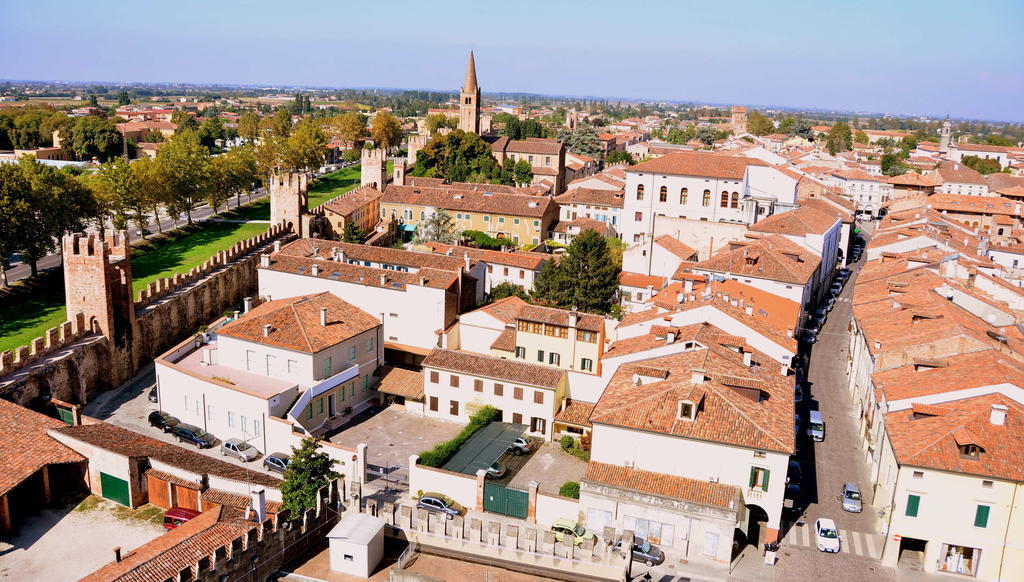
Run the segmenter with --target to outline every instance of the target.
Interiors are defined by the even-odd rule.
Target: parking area
[[[50,582],[72,582],[86,576],[114,559],[113,548],[120,547],[125,554],[163,534],[161,509],[151,506],[146,506],[133,510],[91,495],[79,504],[73,504],[63,509],[45,510],[25,521],[14,537],[0,542],[0,580],[11,581],[44,580]]]
[[[531,481],[537,481],[539,492],[556,496],[565,481],[579,482],[586,469],[586,463],[579,459],[561,450],[557,443],[534,441],[536,446],[530,454],[519,456],[509,453],[502,455],[498,460],[506,469],[505,477],[490,482],[526,490]]]

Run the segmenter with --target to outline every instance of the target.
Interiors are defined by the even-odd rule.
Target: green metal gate
[[[130,507],[130,502],[129,485],[127,481],[105,473],[100,472],[100,477],[101,491],[103,497],[124,505]]]
[[[74,416],[73,412],[69,409],[57,405],[56,409],[58,413],[60,420],[64,422],[70,426],[74,424]]]
[[[489,483],[484,484],[484,510],[520,518],[526,518],[528,514],[529,496],[527,491]]]

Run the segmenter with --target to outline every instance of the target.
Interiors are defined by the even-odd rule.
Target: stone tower
[[[480,113],[480,89],[477,83],[474,55],[472,50],[469,57],[465,80],[460,92],[459,115],[458,129],[468,132],[479,133]]]
[[[375,149],[363,149],[361,153],[361,186],[369,185],[378,190],[383,191],[387,180],[386,169],[386,164],[387,158],[385,150],[379,148]]]
[[[124,230],[101,237],[96,234],[75,233],[64,237],[62,241],[63,263],[67,315],[70,320],[79,312],[84,314],[87,327],[107,337],[118,350],[130,348],[135,311],[132,293],[132,277],[128,239]],[[123,361],[119,358],[112,358],[112,362]],[[113,377],[123,378],[111,371]]]
[[[283,223],[290,227],[297,236],[301,238],[309,234],[304,232],[302,216],[307,212],[308,197],[306,173],[276,173],[271,177],[269,186],[270,196],[271,224],[275,225]]]
[[[946,153],[949,151],[951,140],[951,122],[948,116],[947,116],[942,125],[940,131],[940,136],[939,149],[940,153]]]
[[[393,162],[393,174],[392,183],[396,185],[402,186],[406,185],[406,166],[405,161],[400,158],[395,158]]]
[[[418,151],[424,147],[425,147],[428,140],[426,132],[418,134],[412,134],[407,137],[407,148],[408,152],[407,159],[407,163],[410,167],[415,165]]]
[[[734,134],[741,134],[747,132],[747,108],[744,106],[732,106],[731,111],[731,123]]]

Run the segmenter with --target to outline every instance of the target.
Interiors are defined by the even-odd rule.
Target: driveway
[[[538,490],[543,493],[557,496],[561,487],[567,481],[579,482],[586,469],[587,464],[581,460],[561,450],[558,444],[553,442],[545,442],[528,456],[518,458],[513,455],[506,455],[502,462],[514,463],[517,459],[526,459],[525,464],[514,473],[508,484],[513,487],[527,489],[530,482],[535,480],[539,485]]]
[[[123,555],[163,534],[161,509],[147,505],[135,511],[96,497],[89,497],[80,504],[59,510],[45,510],[21,524],[16,537],[0,543],[0,580],[15,582],[34,580],[53,582],[74,582],[114,560],[113,548],[120,547]]]

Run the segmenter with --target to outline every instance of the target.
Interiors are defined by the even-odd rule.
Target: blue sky
[[[887,0],[758,2],[554,0],[480,1],[281,1],[69,2],[2,2],[0,6],[0,78],[125,81],[196,82],[455,89],[461,84],[468,49],[476,49],[479,81],[484,90],[787,106],[1024,121],[1024,54],[1018,36],[1024,21],[1024,1]]]

